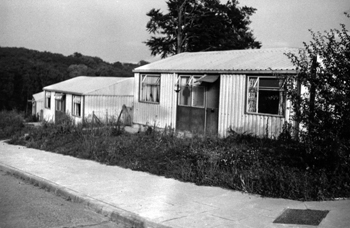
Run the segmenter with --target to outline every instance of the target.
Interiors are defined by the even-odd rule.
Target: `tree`
[[[79,76],[84,76],[88,75],[88,67],[84,64],[73,64],[69,66],[67,70],[69,75],[69,78],[71,78]]]
[[[132,70],[139,64],[126,64],[120,68],[116,65],[110,64],[97,57],[85,56],[77,52],[69,56],[47,52],[42,52],[21,48],[14,48],[0,47],[0,110],[7,110],[16,109],[19,111],[25,111],[28,104],[28,100],[32,100],[32,95],[41,91],[43,87],[69,79],[69,78],[82,75],[87,76],[106,76],[133,77]]]
[[[309,147],[309,153],[313,154],[316,159],[320,159],[329,164],[333,161],[338,161],[344,157],[348,158],[350,149],[350,43],[350,36],[344,24],[341,24],[341,30],[333,29],[323,34],[319,32],[315,33],[310,30],[313,38],[309,44],[304,43],[305,50],[296,55],[289,53],[288,56],[300,72],[296,75],[289,78],[288,84],[289,90],[288,94],[293,104],[295,113],[294,118],[304,126],[304,131],[300,133],[301,138]],[[299,82],[302,87],[306,88],[305,92],[299,93],[295,81]]]
[[[159,55],[163,58],[167,56],[186,51],[189,52],[223,50],[255,48],[261,48],[261,43],[255,40],[251,30],[248,27],[251,22],[249,18],[257,9],[245,6],[238,7],[238,1],[234,0],[228,0],[226,4],[221,4],[219,0],[168,0],[167,4],[169,12],[165,15],[158,9],[152,9],[146,14],[151,18],[146,27],[149,33],[154,35],[144,43],[150,48],[152,55]]]

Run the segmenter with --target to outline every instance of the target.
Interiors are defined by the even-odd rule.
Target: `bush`
[[[25,121],[28,122],[39,122],[39,115],[33,115],[29,114],[31,115],[26,116]]]
[[[292,101],[294,112],[294,120],[302,125],[302,129],[299,133],[299,139],[304,144],[307,153],[305,155],[313,164],[319,168],[324,167],[328,169],[338,169],[338,166],[342,164],[344,160],[348,160],[350,155],[350,78],[350,57],[349,53],[350,41],[349,33],[345,25],[341,24],[341,29],[332,29],[323,33],[311,31],[312,39],[308,44],[304,42],[304,49],[297,55],[289,53],[287,55],[298,70],[298,74],[289,76],[286,84],[288,88],[288,98]],[[306,89],[302,94],[299,90],[301,86]],[[348,18],[350,18],[349,14],[345,13]],[[298,82],[299,86],[294,82]]]
[[[21,131],[24,127],[24,119],[22,114],[15,111],[1,111],[0,114],[0,139],[5,139],[9,138],[15,134],[16,133]]]

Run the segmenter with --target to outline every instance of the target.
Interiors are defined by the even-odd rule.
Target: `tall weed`
[[[24,140],[20,138],[15,142],[37,148],[97,161],[109,165],[114,165],[164,176],[195,183],[199,185],[220,186],[226,188],[257,194],[264,196],[303,200],[320,200],[350,196],[350,168],[349,164],[350,158],[345,159],[334,169],[314,165],[313,160],[307,156],[307,149],[304,144],[293,140],[287,136],[274,140],[266,138],[258,138],[251,135],[238,134],[231,132],[230,136],[223,139],[213,136],[203,136],[195,135],[190,138],[179,137],[173,129],[167,129],[161,132],[154,129],[144,133],[130,134],[122,131],[115,135],[113,126],[95,127],[84,127],[80,125],[76,126],[68,121],[60,124],[45,123],[42,128],[33,128],[30,134],[30,140]]]

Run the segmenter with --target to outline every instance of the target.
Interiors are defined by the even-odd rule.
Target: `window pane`
[[[156,76],[142,75],[141,79],[140,92],[140,101],[155,102],[157,102],[158,103],[160,99],[160,76]]]
[[[50,108],[51,96],[51,92],[46,91],[45,94],[45,108]]]
[[[192,91],[193,101],[193,106],[199,107],[203,107],[204,106],[204,102],[205,88],[200,86],[196,87],[193,87],[193,93]]]
[[[259,90],[258,113],[271,114],[279,114],[279,107],[280,93],[279,91],[275,91]]]
[[[81,109],[80,111],[81,105],[81,96],[73,96],[73,115],[76,116],[80,117]]]
[[[247,109],[248,107],[248,112],[257,112],[257,108],[256,110],[257,104],[256,106],[257,100],[257,94],[258,78],[256,77],[249,77],[248,86],[248,95],[247,93],[248,99],[247,97],[248,101]]]
[[[279,86],[279,81],[281,80],[274,78],[260,78],[259,83],[259,88],[277,88],[278,90]]]
[[[79,103],[75,103],[74,106],[74,112],[75,116],[81,117],[80,116],[80,110],[81,104]]]
[[[180,86],[189,86],[189,83],[190,77],[181,77],[180,80]]]
[[[76,103],[81,103],[81,96],[73,96],[73,102]]]
[[[50,97],[46,97],[45,100],[45,106],[46,108],[50,108]]]
[[[192,87],[186,86],[182,86],[180,91],[179,94],[179,104],[181,105],[185,105],[190,106],[191,104],[191,92],[190,88]]]
[[[56,106],[56,110],[59,111],[63,111],[63,104],[62,100],[55,100]]]
[[[157,76],[147,76],[145,80],[144,81],[145,84],[150,85],[158,85],[159,83],[159,79],[158,81],[159,77]]]

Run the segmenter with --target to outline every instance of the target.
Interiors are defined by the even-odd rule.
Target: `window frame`
[[[159,74],[140,74],[139,81],[139,94],[138,99],[140,103],[156,104],[160,104],[161,90],[161,75]],[[155,85],[158,86],[158,101],[155,101],[145,100],[147,99],[143,97],[144,91],[143,92],[144,86],[145,88],[145,82],[144,82],[147,78],[148,77],[157,77],[156,83]],[[152,85],[154,86],[154,84],[148,83],[147,85]],[[157,98],[155,99],[157,100]]]
[[[180,90],[178,93],[178,105],[181,106],[188,107],[201,108],[205,108],[206,102],[206,90],[205,86],[202,86],[200,82],[196,82],[194,81],[198,80],[205,75],[189,75],[183,74],[185,75],[179,75],[177,81],[177,82],[179,85]],[[193,92],[194,88],[200,88],[204,89],[203,94],[203,105],[199,106],[200,105],[194,105],[194,100]],[[182,90],[187,87],[188,87],[190,91],[190,103],[189,105],[183,104],[181,103],[182,99],[181,98],[181,92]],[[185,87],[182,83],[181,85],[181,82],[183,78],[189,78],[188,82],[187,80]]]
[[[82,104],[81,106],[82,100],[82,96],[80,95],[72,95],[72,116],[77,117],[81,117],[82,115]],[[79,115],[76,114],[76,110],[77,110],[76,107],[76,105],[79,105],[79,110]],[[80,98],[80,102],[79,103],[75,101],[75,98],[78,97]]]
[[[51,109],[51,99],[52,95],[51,91],[45,91],[45,105],[44,105],[46,109]],[[49,96],[47,95],[48,93],[49,95]]]
[[[286,114],[286,105],[287,101],[286,96],[286,78],[284,77],[273,76],[259,75],[249,75],[247,76],[246,85],[246,92],[245,113],[247,114],[258,115],[271,116],[280,117],[284,118]],[[278,97],[279,95],[278,108],[277,106],[278,113],[276,114],[259,112],[259,95],[260,95],[259,91],[277,91],[279,92]],[[256,88],[255,103],[255,110],[257,111],[249,111],[250,106],[249,102],[250,98],[253,99],[250,95],[251,91],[252,91],[251,88],[255,88],[250,86],[250,80],[251,78],[255,78],[257,79],[255,83],[257,84]],[[272,87],[274,86],[269,87],[265,86],[264,87],[260,87],[260,79],[274,79],[279,80],[278,87]],[[280,100],[281,98],[282,96],[282,101]]]

